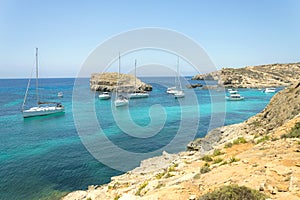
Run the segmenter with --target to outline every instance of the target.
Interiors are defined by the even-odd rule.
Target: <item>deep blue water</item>
[[[178,152],[186,149],[186,138],[193,137],[192,132],[196,131],[196,137],[204,136],[208,130],[221,124],[225,115],[225,125],[241,122],[261,111],[267,104],[273,95],[264,93],[254,89],[239,89],[240,93],[245,97],[245,101],[235,102],[224,102],[224,93],[215,91],[210,93],[206,90],[194,89],[186,89],[186,98],[176,101],[172,96],[165,94],[166,86],[171,86],[174,81],[174,78],[143,78],[144,81],[153,84],[153,89],[149,98],[130,100],[129,107],[116,110],[112,107],[111,101],[100,101],[97,97],[97,93],[89,92],[89,79],[80,80],[76,87],[89,93],[78,101],[72,97],[73,91],[74,79],[68,79],[40,79],[40,93],[41,99],[54,101],[58,100],[62,102],[66,109],[65,114],[23,119],[21,113],[21,107],[28,80],[18,79],[0,79],[0,199],[58,199],[67,192],[80,189],[86,189],[88,185],[97,185],[107,183],[110,177],[124,173],[103,164],[93,157],[83,144],[81,139],[85,137],[99,137],[96,133],[98,129],[92,124],[83,124],[84,130],[84,135],[78,135],[75,125],[81,126],[80,121],[86,122],[93,121],[89,117],[94,116],[108,140],[126,152],[139,153],[145,153],[143,158],[147,158],[150,154],[159,155],[165,146],[171,142],[176,136],[180,135],[175,144],[167,151],[172,152]],[[135,160],[125,158],[120,160],[114,158],[116,152],[109,151],[106,146],[97,145],[97,150],[108,158],[112,164],[122,166],[127,169],[136,166],[142,157],[137,156]],[[26,106],[30,107],[34,102],[34,87],[30,91]],[[95,109],[95,115],[84,110],[91,104]],[[78,121],[74,120],[72,108],[75,112],[79,112]],[[64,92],[64,97],[60,99],[56,96],[59,91]],[[153,132],[157,132],[154,136],[142,137]],[[86,96],[87,101],[92,97],[92,102],[84,102]],[[148,113],[153,108],[152,117]],[[194,116],[199,112],[200,118]],[[210,121],[213,115],[215,121]],[[132,128],[132,124],[139,125]],[[200,81],[188,81],[194,83]],[[153,125],[146,127],[149,123]],[[131,120],[127,121],[130,115]],[[77,110],[73,109],[77,106]]]

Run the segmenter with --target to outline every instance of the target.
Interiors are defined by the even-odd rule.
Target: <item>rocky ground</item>
[[[98,91],[103,91],[108,92],[115,91],[118,83],[118,73],[114,72],[107,72],[105,73],[94,73],[91,75],[90,82],[90,86],[91,90]],[[135,86],[135,76],[128,74],[120,74],[119,84],[118,91],[123,92],[139,92],[150,91],[152,90],[152,86],[143,82],[139,79],[137,77],[136,82],[136,89]]]
[[[90,186],[87,191],[76,191],[69,194],[63,198],[64,200],[75,199],[128,199],[132,200],[147,199],[151,200],[164,199],[196,199],[202,195],[224,185],[236,184],[246,186],[250,188],[258,190],[268,195],[270,199],[300,199],[300,138],[283,138],[282,135],[289,133],[296,123],[300,122],[300,81],[275,95],[268,106],[260,113],[242,123],[218,128],[208,133],[205,138],[201,138],[191,142],[188,146],[189,151],[178,153],[180,154],[169,154],[165,152],[161,156],[142,161],[141,166],[120,176],[113,177],[110,183],[102,186]]]
[[[252,66],[241,68],[224,68],[218,71],[206,74],[198,74],[191,79],[195,80],[218,80],[218,84],[227,87],[252,88],[259,88],[272,87],[287,86],[294,82],[298,80],[300,75],[300,63],[290,63],[286,64],[272,64],[268,65]]]

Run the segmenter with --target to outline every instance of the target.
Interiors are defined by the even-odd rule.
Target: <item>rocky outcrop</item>
[[[256,66],[252,66],[241,68],[224,68],[218,71],[212,72],[213,73],[195,75],[192,79],[195,80],[218,80],[218,84],[227,87],[252,88],[276,87],[283,86],[287,86],[296,81],[300,79],[300,63],[291,63],[287,64],[275,64]]]
[[[120,176],[112,177],[110,184],[99,186],[90,186],[87,191],[76,191],[69,194],[62,199],[66,200],[75,199],[82,200],[90,198],[94,200],[117,199],[121,200],[130,199],[142,200],[163,199],[197,199],[201,196],[222,186],[233,184],[242,185],[257,190],[266,194],[272,199],[300,199],[300,138],[283,138],[282,135],[288,133],[296,123],[300,123],[300,82],[299,82],[281,91],[274,96],[267,107],[260,113],[242,123],[218,128],[208,133],[206,137],[195,140],[188,145],[189,151],[183,152],[176,154],[169,154],[165,152],[160,156],[142,161],[141,166]]]
[[[115,91],[118,83],[119,84],[118,89],[118,91],[123,92],[139,92],[150,91],[152,90],[152,86],[143,82],[139,79],[137,77],[136,82],[136,89],[135,86],[135,76],[128,74],[120,74],[120,78],[119,83],[118,82],[118,73],[112,72],[113,73],[108,72],[106,73],[94,73],[91,75],[90,82],[90,89],[96,91],[104,91],[108,92]]]

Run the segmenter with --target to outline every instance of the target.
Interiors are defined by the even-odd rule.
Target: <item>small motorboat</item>
[[[103,92],[103,93],[99,95],[99,99],[102,100],[107,100],[111,98],[110,94],[107,92]]]
[[[245,100],[244,99],[244,97],[237,93],[235,94],[230,94],[230,96],[226,96],[226,100],[233,101]]]
[[[63,97],[63,92],[58,92],[58,95],[57,96],[61,98]]]
[[[264,93],[275,93],[276,92],[276,88],[266,88],[264,91]]]

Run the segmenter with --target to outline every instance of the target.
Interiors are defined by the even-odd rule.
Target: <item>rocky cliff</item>
[[[109,72],[105,73],[94,73],[91,75],[90,82],[90,86],[91,90],[100,91],[106,91],[108,92],[115,91],[118,83],[118,73],[114,72],[111,73]],[[139,79],[137,77],[136,82],[136,89],[135,86],[135,76],[128,74],[120,74],[119,86],[118,90],[122,92],[137,92],[150,91],[152,90],[152,86],[143,82]]]
[[[87,191],[76,191],[64,197],[65,200],[72,199],[104,199],[135,200],[146,199],[150,200],[159,199],[185,199],[194,200],[211,191],[222,186],[235,184],[249,187],[267,195],[272,199],[300,199],[300,129],[296,138],[282,137],[291,131],[296,124],[300,128],[300,81],[276,94],[272,99],[267,107],[260,113],[250,118],[242,123],[218,128],[208,133],[206,137],[191,142],[188,146],[189,151],[178,153],[180,154],[169,154],[165,152],[161,156],[142,161],[141,166],[125,174],[112,178],[110,183],[102,186],[90,186]]]
[[[223,85],[226,87],[254,88],[270,87],[287,86],[296,81],[300,79],[300,63],[289,63],[287,64],[275,64],[255,66],[250,66],[242,68],[224,68],[218,71],[206,74],[198,74],[191,79],[195,80],[218,80],[219,85]]]

